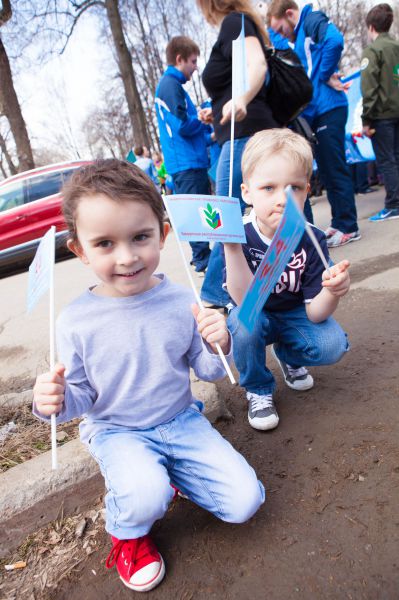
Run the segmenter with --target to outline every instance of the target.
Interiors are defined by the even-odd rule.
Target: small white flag
[[[249,87],[247,72],[247,67],[246,52],[245,39],[244,16],[242,14],[242,26],[241,31],[237,39],[233,40],[232,47],[232,97],[235,98],[240,97],[248,91]]]
[[[27,312],[30,313],[42,295],[49,289],[51,285],[55,259],[55,227],[51,227],[47,233],[43,237],[39,245],[34,258],[29,268],[28,294],[27,301]]]

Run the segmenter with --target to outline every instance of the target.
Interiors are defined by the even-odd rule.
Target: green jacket
[[[363,52],[361,64],[361,86],[363,98],[363,110],[362,119],[364,125],[370,125],[374,119],[382,119],[399,118],[399,42],[395,40],[387,33],[381,33]]]

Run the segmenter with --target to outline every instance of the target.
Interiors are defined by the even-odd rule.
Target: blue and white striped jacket
[[[208,126],[203,124],[197,117],[197,111],[187,92],[182,87],[186,80],[184,74],[173,66],[168,66],[156,89],[155,104],[160,136],[160,140],[166,169],[168,173],[172,175],[185,170],[197,168],[208,168],[208,156],[205,135],[211,130]]]

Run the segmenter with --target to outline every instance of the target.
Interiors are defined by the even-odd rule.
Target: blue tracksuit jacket
[[[295,29],[295,50],[313,84],[314,89],[313,98],[311,102],[302,114],[310,123],[314,118],[331,110],[348,104],[345,92],[335,90],[326,84],[332,74],[338,71],[338,66],[344,46],[343,36],[334,24],[330,22],[327,16],[320,11],[312,11],[312,4],[307,4],[302,9],[298,23]]]
[[[160,135],[160,140],[167,172],[172,175],[185,170],[197,168],[208,168],[208,157],[205,135],[211,130],[197,118],[197,111],[187,92],[182,87],[186,80],[184,74],[173,66],[168,66],[156,89],[155,105]]]

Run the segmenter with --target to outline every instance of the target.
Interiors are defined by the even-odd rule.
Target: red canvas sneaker
[[[135,591],[144,592],[151,590],[161,582],[165,574],[165,567],[164,562],[148,534],[137,539],[121,540],[111,536],[113,547],[106,561],[106,567],[110,569],[115,565],[122,581],[127,587]]]

